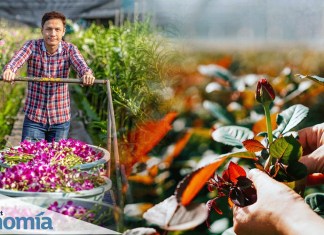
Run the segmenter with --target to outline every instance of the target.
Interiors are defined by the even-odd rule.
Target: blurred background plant
[[[129,131],[133,129],[140,120],[147,120],[156,117],[161,117],[166,108],[161,105],[165,95],[166,84],[169,83],[168,79],[168,70],[177,53],[171,47],[166,39],[155,34],[148,21],[146,22],[126,22],[122,25],[118,27],[111,24],[108,28],[93,24],[87,29],[76,34],[70,39],[79,47],[98,79],[110,79],[114,100],[113,99],[116,116],[116,122],[118,134],[122,139]],[[88,115],[88,123],[97,130],[99,127],[103,134],[107,127],[107,98],[105,89],[99,86],[95,86],[90,88],[81,90],[76,87],[72,87],[72,92],[79,93],[78,96],[84,97],[79,104],[87,101],[96,115]],[[101,135],[99,139],[101,142],[106,135]]]
[[[2,83],[0,89],[1,98],[0,99],[0,148],[2,149],[5,145],[10,145],[10,143],[6,143],[6,138],[10,133],[15,120],[16,115],[21,105],[24,96],[25,88],[25,84],[16,84],[14,85],[6,83]],[[32,38],[36,36],[36,31],[28,27],[20,25],[16,28],[11,25],[8,21],[4,20],[0,20],[0,66],[1,70],[3,67],[9,60],[13,55],[15,51],[23,45],[24,41]],[[22,69],[20,72],[21,76],[25,74],[25,71]]]

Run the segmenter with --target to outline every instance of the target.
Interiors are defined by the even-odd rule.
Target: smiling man
[[[21,49],[17,51],[13,57],[5,67],[2,77],[4,81],[14,83],[16,71],[27,62],[27,74],[31,77],[54,78],[68,78],[71,66],[75,70],[80,78],[82,78],[83,85],[92,85],[95,79],[91,70],[86,63],[76,46],[63,40],[65,32],[66,18],[62,13],[53,11],[43,14],[41,25],[42,39],[32,40],[25,43]],[[22,141],[26,139],[33,141],[44,139],[48,141],[57,141],[67,138],[70,126],[70,97],[67,83],[29,82],[26,100],[24,108],[25,116],[22,135]]]

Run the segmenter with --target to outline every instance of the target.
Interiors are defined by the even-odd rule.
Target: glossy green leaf
[[[279,134],[284,134],[288,132],[299,124],[307,115],[309,110],[306,106],[299,104],[295,105],[294,105],[280,113],[277,118],[277,122],[278,126],[276,130],[274,130],[274,135],[279,136]]]
[[[270,150],[270,155],[275,158],[280,159],[280,162],[287,165],[294,162],[298,161],[298,160],[302,155],[302,147],[298,141],[293,137],[291,136],[287,136],[289,137],[282,137],[276,140],[272,143],[270,145],[269,152]]]
[[[222,126],[224,127],[220,127],[217,129],[212,133],[212,137],[215,141],[228,145],[237,147],[242,148],[243,146],[242,142],[248,139],[252,139],[254,137],[254,133],[249,129],[244,127],[236,126]]]
[[[235,122],[235,120],[231,113],[227,111],[227,110],[217,103],[212,102],[208,101],[204,101],[203,104],[204,108],[208,110],[212,115],[220,121],[225,124],[231,124]]]
[[[294,180],[293,178],[288,175],[286,171],[282,168],[279,168],[277,172],[276,171],[276,175],[275,172],[275,167],[273,167],[272,169],[271,167],[270,175],[273,176],[275,173],[275,175],[274,178],[276,180],[280,182],[290,182]]]
[[[297,161],[291,164],[287,167],[287,172],[294,180],[298,180],[302,179],[307,176],[307,167],[302,163]]]

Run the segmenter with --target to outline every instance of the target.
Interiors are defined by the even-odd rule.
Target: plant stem
[[[264,103],[263,105],[265,113],[267,129],[269,145],[273,142],[272,127],[271,123],[270,108],[270,102],[266,102],[268,103]],[[269,159],[268,164],[271,164],[267,167],[271,167],[269,166],[272,165],[272,157],[273,156],[269,155]]]
[[[269,105],[270,107],[270,103],[265,103],[263,107],[264,107],[265,114],[266,120],[267,130],[269,143],[270,145],[273,141],[272,128],[271,123],[270,110]]]

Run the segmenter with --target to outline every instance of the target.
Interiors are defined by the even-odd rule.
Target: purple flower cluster
[[[60,205],[59,204],[56,200],[55,202],[51,203],[47,209],[56,212],[73,217],[79,219],[89,222],[91,222],[93,221],[95,217],[95,213],[82,206],[74,204],[73,201],[69,201]]]
[[[83,163],[90,162],[100,159],[104,153],[97,152],[91,147],[85,143],[81,141],[72,139],[64,139],[58,142],[53,142],[49,143],[45,140],[41,140],[37,142],[23,141],[18,148],[12,148],[6,152],[8,155],[13,154],[11,155],[18,154],[33,154],[36,158],[38,157],[42,158],[45,154],[47,157],[45,158],[52,159],[55,157],[56,160],[62,159],[69,155],[73,154],[78,156],[82,161]]]
[[[0,173],[0,188],[13,190],[35,192],[70,192],[84,190],[89,190],[102,184],[104,181],[99,174],[91,174],[71,168],[77,164],[85,163],[97,160],[101,158],[103,153],[97,152],[88,145],[77,140],[68,139],[58,142],[48,143],[44,140],[33,142],[25,141],[17,148],[13,148],[1,153],[2,160],[12,157],[23,159],[24,156],[34,156],[26,161],[20,161]]]

